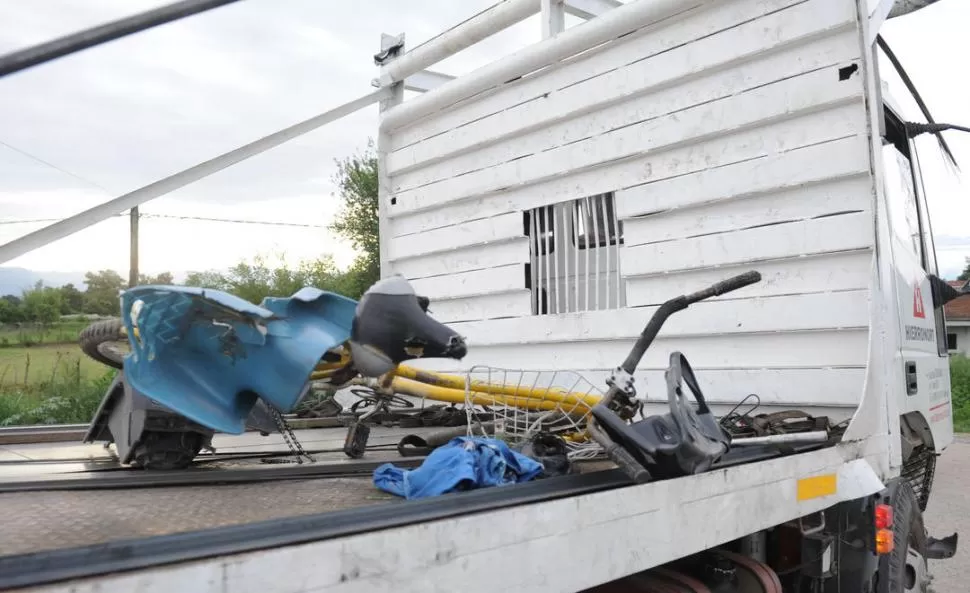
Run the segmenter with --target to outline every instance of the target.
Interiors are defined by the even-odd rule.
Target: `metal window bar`
[[[554,304],[551,308],[556,314],[560,314],[559,293],[559,282],[561,278],[560,264],[559,262],[561,249],[555,249],[552,255],[553,260],[552,265],[554,268],[554,281],[552,284],[552,297]],[[558,227],[556,215],[558,210],[561,210],[561,206],[556,205],[548,210],[552,219],[551,226],[555,229]],[[552,240],[558,242],[560,233],[554,231]]]
[[[590,250],[585,248],[585,258],[584,281],[586,291],[584,311],[590,311],[590,297],[591,285],[589,281],[590,269]],[[588,236],[588,225],[587,223],[589,219],[587,215],[589,211],[589,198],[583,198],[582,218],[584,242],[586,241],[585,237]],[[574,247],[579,248],[578,244]]]
[[[615,269],[612,273],[615,281],[615,287],[617,298],[616,307],[620,308],[626,305],[625,293],[621,275],[621,262],[620,251],[623,241],[619,218],[617,214],[614,194],[609,194],[610,198],[609,202],[611,207],[612,214],[613,232],[614,242],[610,249],[615,251]]]
[[[536,314],[542,314],[541,304],[542,284],[542,266],[543,260],[540,245],[541,236],[539,232],[538,216],[539,210],[533,210],[530,217],[532,222],[532,252],[533,268],[535,271],[535,281],[532,286],[533,294],[534,310]]]
[[[571,277],[569,271],[569,262],[568,235],[565,233],[568,228],[568,210],[564,205],[560,205],[558,209],[560,214],[561,224],[560,228],[563,232],[559,234],[561,246],[557,258],[562,258],[563,270],[562,281],[561,285],[557,283],[557,303],[560,296],[558,292],[561,287],[562,292],[562,306],[565,312],[571,312],[569,300],[569,283]]]
[[[610,290],[610,251],[612,251],[609,233],[606,229],[609,227],[609,218],[606,214],[606,195],[600,194],[597,198],[600,204],[600,210],[603,216],[603,234],[606,235],[606,239],[602,244],[597,241],[596,246],[605,246],[606,258],[606,262],[604,270],[604,283],[606,286],[606,309],[612,308],[610,296],[613,291]]]
[[[533,313],[538,315],[570,313],[582,311],[614,309],[624,306],[625,300],[620,275],[619,246],[622,242],[621,227],[615,214],[612,193],[607,193],[553,205],[537,207],[527,212],[528,220],[527,231],[530,235],[530,258]],[[581,251],[585,251],[585,258],[581,260]]]
[[[581,277],[579,269],[580,260],[579,255],[580,250],[577,248],[579,244],[579,218],[577,208],[573,207],[570,211],[573,223],[572,227],[573,233],[572,249],[574,256],[574,273],[572,282],[574,286],[575,301],[573,311],[579,311],[581,306],[580,301],[579,281]]]
[[[551,227],[549,212],[551,208],[547,207],[542,209],[542,214],[545,230],[543,234],[544,253],[546,277],[545,280],[545,300],[544,313],[549,314],[552,309],[551,305],[552,293],[552,266],[549,258],[553,250],[549,240],[553,230]]]
[[[591,198],[587,198],[589,207],[591,213],[590,226],[592,230],[593,238],[592,247],[598,248],[600,244],[599,229],[599,221],[597,216],[598,210],[596,207],[599,196],[595,196]],[[595,261],[595,275],[593,283],[595,294],[595,310],[600,310],[600,288],[599,284],[600,278],[600,255],[598,251],[594,253]],[[589,244],[587,244],[587,250],[591,250]]]

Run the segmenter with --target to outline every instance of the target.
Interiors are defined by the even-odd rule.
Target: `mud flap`
[[[113,409],[124,395],[123,380],[123,373],[119,372],[109,386],[89,424],[88,430],[81,442],[88,443],[100,441],[112,442],[113,438],[109,426],[109,420]]]
[[[180,415],[175,413],[133,388],[125,379],[123,372],[119,372],[117,378],[120,388],[109,392],[109,397],[114,397],[114,404],[108,413],[107,423],[121,462],[127,464],[133,462],[137,446],[151,433],[159,432],[170,433],[197,433],[203,435],[207,443],[214,431],[195,423]]]
[[[926,554],[926,559],[939,560],[952,558],[955,554],[957,550],[958,540],[958,533],[952,535],[941,539],[937,539],[932,537],[927,537]]]

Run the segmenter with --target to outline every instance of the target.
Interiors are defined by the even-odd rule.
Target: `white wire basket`
[[[603,392],[580,374],[570,371],[530,371],[502,369],[478,365],[466,373],[465,410],[468,415],[468,435],[492,436],[503,440],[513,447],[522,444],[542,432],[564,437],[571,458],[585,458],[597,456],[602,449],[587,435],[586,426],[592,408],[603,396]],[[477,419],[481,413],[492,420],[483,422]]]

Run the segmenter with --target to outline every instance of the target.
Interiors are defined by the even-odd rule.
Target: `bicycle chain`
[[[316,462],[315,458],[306,452],[291,427],[283,416],[279,409],[271,405],[267,405],[284,441],[290,450],[296,456],[296,463],[302,464],[304,456],[309,462]],[[271,460],[264,459],[263,461],[267,463],[293,463],[289,460]]]

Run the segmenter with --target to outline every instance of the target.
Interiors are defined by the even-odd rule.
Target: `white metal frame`
[[[422,117],[507,81],[559,62],[587,49],[629,33],[639,28],[641,23],[659,21],[691,10],[715,0],[639,0],[621,6],[597,17],[595,21],[568,30],[518,52],[501,61],[491,63],[438,88],[435,93],[427,93],[406,102],[388,111],[381,119],[381,129],[391,131],[398,129]],[[432,64],[427,59],[407,61],[408,67],[396,64],[382,71],[380,78],[382,83],[400,80]],[[458,44],[462,48],[468,45]]]
[[[78,232],[147,202],[172,192],[376,103],[381,103],[382,115],[403,101],[403,90],[426,92],[443,86],[456,84],[456,77],[424,69],[543,10],[567,11],[583,18],[591,18],[621,4],[615,0],[502,0],[496,4],[396,59],[386,61],[381,70],[380,77],[373,82],[379,89],[328,111],[130,192],[14,240],[0,246],[0,265]],[[384,34],[382,51],[388,49],[394,39]],[[678,0],[662,0],[668,4],[676,4]]]

